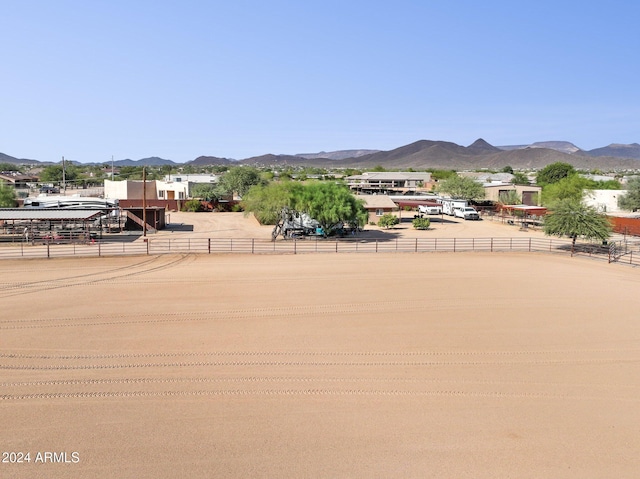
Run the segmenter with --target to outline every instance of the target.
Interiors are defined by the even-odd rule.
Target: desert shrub
[[[420,230],[425,230],[429,228],[430,226],[430,219],[428,218],[414,218],[412,222],[414,228]]]
[[[398,224],[399,222],[399,218],[394,215],[390,213],[386,213],[379,219],[378,224],[379,227],[390,228]]]
[[[201,201],[196,199],[192,199],[185,202],[182,209],[183,211],[192,212],[196,212],[203,211],[203,207]]]

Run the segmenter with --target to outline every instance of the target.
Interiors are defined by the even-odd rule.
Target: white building
[[[626,194],[626,190],[587,190],[585,197],[585,202],[587,205],[595,207],[599,211],[605,213],[617,213],[622,211],[618,206],[618,199],[622,196]]]

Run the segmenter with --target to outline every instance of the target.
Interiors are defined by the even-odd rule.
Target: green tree
[[[219,199],[225,195],[223,189],[219,185],[210,183],[197,183],[190,187],[190,196],[193,198],[198,198],[207,201],[214,201]]]
[[[612,227],[610,222],[606,215],[598,213],[596,209],[585,204],[581,201],[574,198],[566,198],[555,202],[550,208],[550,212],[544,218],[543,229],[546,235],[561,236],[565,236],[572,239],[572,252],[573,252],[577,238],[580,237],[590,240],[596,239],[601,240],[606,240],[611,234]]]
[[[63,173],[63,169],[62,165],[52,165],[45,167],[42,171],[40,175],[40,181],[44,182],[57,183],[61,183],[63,180],[63,175],[66,182],[67,181],[72,181],[76,179],[78,175],[78,168],[71,164],[66,164],[64,170],[64,176]]]
[[[511,182],[512,184],[521,185],[529,185],[530,183],[528,178],[526,174],[517,171],[512,173],[514,177],[512,178]]]
[[[220,181],[220,185],[223,190],[230,194],[236,193],[241,197],[245,195],[252,186],[260,184],[263,181],[259,170],[254,167],[246,166],[237,166],[229,169],[222,177]]]
[[[15,172],[21,171],[19,166],[15,164],[11,163],[4,162],[0,163],[0,171],[8,171],[6,172],[13,171],[17,171]]]
[[[0,182],[0,208],[12,208],[17,206],[16,196],[14,188],[5,186]]]
[[[618,205],[621,209],[634,212],[640,209],[640,177],[631,178],[627,183],[626,193],[624,195],[620,195],[618,199]]]
[[[501,172],[506,173],[514,174],[514,172],[513,168],[509,165],[508,165],[504,167],[503,167],[501,171]]]
[[[399,218],[396,216],[390,213],[385,213],[378,221],[378,225],[379,227],[383,227],[387,229],[391,228],[399,223]]]
[[[456,170],[429,169],[425,171],[431,173],[431,178],[435,181],[445,180],[457,176]]]
[[[282,208],[287,207],[293,209],[294,199],[300,195],[300,190],[305,187],[300,183],[286,180],[288,181],[274,182],[267,184],[261,184],[251,187],[247,193],[242,197],[242,205],[246,213],[251,212],[261,224],[275,224],[279,218]]]
[[[485,194],[483,185],[471,178],[458,176],[453,176],[439,183],[438,191],[448,194],[455,199],[477,200],[484,198]]]
[[[430,219],[428,218],[414,218],[412,222],[413,227],[416,229],[421,230],[425,230],[429,229],[430,225]]]
[[[542,193],[542,204],[548,206],[559,200],[572,199],[579,201],[583,199],[587,185],[587,180],[579,175],[571,175],[561,179],[556,182],[543,186]]]
[[[576,172],[573,166],[567,163],[561,162],[556,162],[546,166],[541,170],[538,173],[536,177],[536,183],[541,186],[556,183],[562,179],[575,174]]]
[[[313,182],[304,185],[300,190],[296,190],[293,202],[293,208],[299,211],[304,212],[317,221],[323,229],[325,236],[343,222],[359,227],[365,223],[367,214],[362,200],[358,200],[345,185],[328,182]]]
[[[140,166],[122,166],[118,172],[118,179],[125,180],[141,180],[143,173],[143,168]]]

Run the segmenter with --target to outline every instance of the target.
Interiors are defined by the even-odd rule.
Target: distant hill
[[[581,152],[584,152],[578,147],[571,142],[563,141],[545,141],[541,142],[535,142],[531,144],[527,145],[517,145],[499,146],[498,149],[505,150],[510,150],[530,148],[545,148],[554,150],[570,154]]]
[[[164,159],[157,157],[151,157],[138,160],[133,160],[129,159],[119,160],[113,162],[114,166],[162,166],[167,165],[176,166],[179,164],[169,160]]]
[[[5,163],[18,164],[16,165],[23,164],[35,164],[39,163],[39,162],[35,160],[25,159],[19,159],[8,155],[3,153],[0,153],[0,163]]]
[[[625,158],[640,159],[640,144],[636,143],[630,144],[610,144],[609,146],[595,149],[584,152],[587,156],[594,156],[601,157],[599,156],[616,157]]]
[[[228,158],[222,158],[211,156],[201,156],[190,162],[186,163],[186,165],[202,166],[211,165],[232,165],[236,163],[236,160],[226,159]]]
[[[357,158],[366,155],[378,152],[381,150],[359,149],[352,149],[350,150],[341,150],[329,152],[309,153],[303,153],[295,154],[294,156],[307,159],[319,159],[340,160],[348,158]]]
[[[528,145],[494,146],[482,139],[478,139],[469,146],[463,146],[446,141],[421,140],[387,151],[358,149],[291,155],[267,154],[239,160],[209,156],[201,156],[183,165],[203,166],[207,165],[302,166],[310,166],[326,168],[346,168],[369,169],[379,165],[387,169],[403,169],[412,168],[418,170],[432,168],[453,169],[457,170],[498,169],[509,166],[515,169],[539,169],[551,163],[560,161],[568,163],[579,169],[623,170],[640,170],[640,144],[636,143],[626,145],[614,144],[586,152],[570,142],[560,141],[550,141],[538,142]],[[181,164],[157,157],[151,157],[135,161],[130,159],[114,161],[115,166],[181,166]],[[0,162],[16,163],[45,164],[34,160],[24,160],[0,153]]]

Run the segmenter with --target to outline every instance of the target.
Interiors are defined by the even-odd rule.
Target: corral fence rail
[[[485,252],[540,252],[578,256],[586,256],[606,261],[640,265],[640,249],[623,242],[612,242],[607,245],[578,242],[573,246],[570,239],[519,237],[459,238],[413,238],[375,239],[351,238],[327,239],[318,238],[271,241],[267,239],[237,238],[163,238],[156,237],[130,242],[101,241],[87,244],[53,244],[33,245],[25,243],[0,247],[0,259],[17,258],[49,258],[71,256],[95,256],[152,255],[176,253],[217,254],[231,253],[242,254],[301,254],[324,253],[388,253]]]

